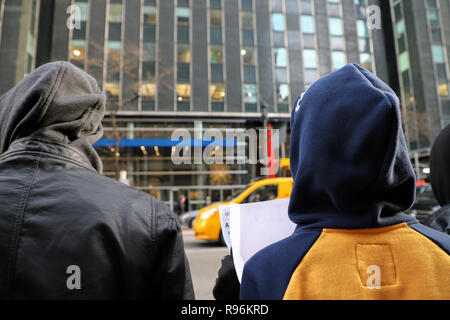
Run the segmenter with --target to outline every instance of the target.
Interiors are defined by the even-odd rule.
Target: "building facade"
[[[4,93],[12,87],[18,82],[27,74],[34,69],[36,62],[37,37],[39,16],[40,0],[0,0],[0,74],[0,93]]]
[[[433,142],[440,130],[450,123],[449,69],[450,53],[450,2],[446,0],[429,0],[421,1],[399,0],[391,0],[392,15],[396,45],[399,78],[401,85],[401,95],[405,129],[411,151],[427,156]]]
[[[379,0],[97,0],[55,0],[42,2],[41,14],[39,42],[43,44],[36,52],[39,63],[61,60],[69,61],[93,75],[108,96],[108,113],[104,122],[105,136],[96,146],[104,161],[105,175],[119,178],[120,172],[125,173],[131,185],[153,194],[173,207],[181,192],[188,196],[191,210],[203,205],[207,199],[214,201],[224,200],[232,193],[260,175],[259,165],[244,163],[212,163],[173,164],[172,157],[174,146],[170,138],[175,129],[185,128],[194,136],[205,129],[214,128],[226,135],[227,130],[274,128],[280,131],[280,158],[289,157],[289,123],[292,104],[305,88],[317,79],[349,63],[358,63],[371,70],[394,87],[398,87],[396,62],[391,26],[390,8],[382,6]],[[371,28],[368,20],[372,18],[371,4],[381,8],[381,28]],[[212,152],[223,152],[226,159],[226,140]],[[280,174],[286,174],[286,170],[280,170]]]

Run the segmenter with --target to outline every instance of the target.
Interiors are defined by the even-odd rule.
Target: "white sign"
[[[262,249],[291,235],[294,231],[297,225],[290,220],[288,216],[288,212],[289,198],[283,199],[245,204],[230,204],[230,231],[231,245],[233,249],[233,258],[238,278],[241,281],[244,264],[256,253]]]
[[[221,225],[221,228],[224,241],[229,250],[231,249],[230,228],[230,206],[228,205],[220,205],[219,208],[219,213]]]

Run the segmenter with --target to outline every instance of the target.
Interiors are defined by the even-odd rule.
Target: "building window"
[[[177,62],[190,63],[191,61],[190,46],[188,45],[182,44],[178,44],[177,47]]]
[[[241,27],[244,29],[253,29],[253,13],[251,12],[244,11],[240,13],[241,15]]]
[[[218,45],[211,45],[210,47],[210,51],[211,63],[223,63],[223,47]]]
[[[190,75],[191,51],[189,42],[190,22],[190,16],[191,14],[189,6],[189,0],[178,0],[176,9],[177,23],[177,32],[181,33],[177,35],[177,39],[180,40],[177,45],[177,69],[176,76],[177,82],[176,86],[177,102],[177,111],[185,112],[190,110],[190,98],[191,94]]]
[[[373,70],[372,52],[371,45],[371,36],[369,30],[367,26],[367,13],[366,0],[359,0],[355,2],[357,13],[357,18],[356,24],[358,40],[359,58],[361,66],[371,71]]]
[[[189,26],[185,25],[178,25],[177,30],[177,39],[178,43],[189,43],[190,39],[189,30]]]
[[[289,102],[288,97],[289,99],[289,85],[287,84],[279,84],[277,87],[277,102],[280,103],[284,103],[288,104]]]
[[[285,30],[285,22],[284,15],[281,13],[273,13],[272,16],[272,23],[273,31],[284,32]]]
[[[188,63],[180,63],[180,61],[177,65],[177,79],[180,81],[189,81],[190,79],[190,64]]]
[[[317,64],[316,51],[314,50],[309,49],[305,49],[303,52],[304,64],[305,68],[308,69],[315,69],[317,68]]]
[[[272,34],[273,43],[273,47],[276,48],[285,47],[285,39],[284,32],[278,32],[274,31]]]
[[[249,11],[253,10],[252,0],[241,0],[241,9],[244,10],[251,10]]]
[[[211,111],[216,112],[223,112],[224,110],[225,91],[225,87],[223,83],[211,83],[210,87],[211,101]]]
[[[156,40],[156,26],[154,25],[144,25],[144,34],[143,39],[144,37],[144,42],[155,42]]]
[[[431,30],[432,40],[436,43],[441,43],[442,41],[440,24],[438,12],[436,9],[429,9],[428,14],[428,19],[430,24]]]
[[[373,69],[372,68],[372,57],[370,53],[360,53],[360,60],[361,66],[369,70]]]
[[[223,64],[219,63],[212,63],[211,66],[211,80],[214,81],[223,81]]]
[[[84,40],[72,40],[72,47],[71,54],[70,58],[72,63],[76,65],[81,69],[84,69],[84,63],[86,56],[86,41]]]
[[[432,47],[432,51],[434,63],[445,63],[445,59],[444,50],[442,45],[433,45]]]
[[[256,70],[254,65],[244,65],[244,82],[253,83],[257,82],[256,81]]]
[[[314,20],[313,16],[309,15],[302,15],[301,18],[301,31],[305,34],[314,34],[315,30],[314,24]]]
[[[156,24],[156,7],[154,6],[144,6],[144,23],[149,24]]]
[[[142,68],[142,75],[144,80],[145,78],[145,81],[151,81],[155,79],[156,74],[155,65],[155,61],[143,61]]]
[[[448,82],[446,81],[442,81],[441,79],[438,84],[438,88],[439,96],[442,97],[448,97],[449,95],[449,91]]]
[[[401,72],[408,70],[410,67],[409,59],[409,55],[407,51],[399,55],[399,67]]]
[[[221,7],[221,0],[210,0],[210,8],[213,9],[221,9],[222,5]]]
[[[190,84],[178,84],[176,85],[177,103],[177,111],[184,111],[182,112],[190,111],[190,106],[191,88]]]
[[[441,25],[439,15],[438,5],[436,1],[429,0],[427,3],[427,13],[430,30],[430,34],[432,41],[432,52],[433,60],[435,67],[435,72],[437,80],[437,84],[438,94],[441,98],[445,98],[449,96],[449,83],[447,78],[446,63],[446,56],[444,48],[442,44]],[[445,109],[448,107],[445,100],[441,100],[442,108],[442,113],[445,114],[446,113]]]
[[[211,28],[210,31],[210,40],[211,44],[222,44],[222,29],[220,28]]]
[[[122,23],[122,4],[115,3],[111,3],[110,5],[109,16],[108,21],[111,23]]]
[[[243,100],[245,107],[245,112],[257,112],[257,92],[256,85],[254,84],[244,84],[243,87]]]
[[[225,86],[223,82],[224,78],[224,69],[223,65],[224,61],[224,54],[222,34],[223,14],[221,1],[209,0],[210,4],[209,17],[210,26],[209,30],[210,34],[209,35],[209,61],[210,75],[209,80],[210,110],[213,112],[225,112]]]
[[[156,0],[145,0],[142,10],[142,18],[143,20],[141,32],[143,33],[142,38],[142,55],[141,70],[140,99],[139,97],[140,110],[147,111],[152,111],[156,110],[156,92],[157,88],[156,83],[157,76],[156,72],[157,49],[156,42],[156,31],[157,19]]]
[[[122,43],[122,23],[123,7],[121,3],[111,3],[109,7],[108,18],[108,40],[106,45],[107,47],[107,62],[105,91],[109,99],[110,107],[114,110],[118,110],[121,89],[120,86],[121,69]]]
[[[177,3],[178,6],[181,7],[189,7],[189,0],[178,0]]]
[[[143,46],[143,61],[145,62],[152,61],[156,61],[156,47],[155,43],[144,43]]]
[[[287,66],[288,68],[288,53],[286,39],[286,23],[285,0],[279,0],[277,1],[272,1],[272,19],[273,59],[273,66],[274,82],[273,87],[275,88],[274,92],[276,105],[275,112],[286,112],[286,109],[289,110],[289,76]],[[301,26],[303,33],[314,33],[314,25],[311,21],[312,16],[307,16],[305,15],[300,17]]]
[[[444,115],[450,116],[450,100],[443,100],[442,103],[442,107]],[[450,118],[449,119],[450,121]]]
[[[119,41],[108,41],[107,45],[108,63],[108,79],[117,82],[119,82],[120,78],[120,66],[119,68],[121,57],[121,42]]]
[[[252,30],[242,30],[242,41],[243,45],[248,46],[253,46],[254,44],[254,31]]]
[[[333,17],[332,17],[330,18],[329,19],[329,23],[330,35],[333,36],[343,36],[343,28],[342,19]]]
[[[177,8],[176,13],[177,11],[177,21],[178,25],[185,25],[189,24],[190,12],[189,8]]]
[[[369,36],[367,25],[365,20],[357,20],[357,33],[358,37],[363,38],[368,38]]]
[[[256,62],[255,53],[255,49],[252,47],[244,47],[241,51],[241,55],[243,56],[243,60],[244,64],[255,64]]]
[[[275,48],[274,51],[275,66],[278,67],[287,67],[287,52],[285,48]]]
[[[254,46],[254,21],[253,0],[241,0],[240,24],[241,28],[241,60],[243,81],[242,85],[243,105],[245,112],[257,112],[258,108],[257,88],[256,59],[256,49]]]
[[[437,71],[438,79],[441,80],[445,80],[447,79],[447,75],[446,66],[444,63],[437,63],[435,64]]]
[[[87,27],[87,19],[88,5],[89,5],[87,1],[76,1],[74,4],[79,8],[80,12],[80,29],[75,28],[72,31],[71,47],[69,57],[69,61],[81,69],[84,69],[85,65],[86,57],[86,51],[87,39],[86,35]],[[34,55],[34,45],[29,45],[35,41],[29,41],[27,49],[29,55]],[[26,69],[31,71],[31,65]],[[31,27],[34,27],[33,23],[31,23]],[[35,5],[35,2],[32,3]]]
[[[340,51],[333,51],[332,54],[332,64],[333,70],[337,70],[343,67],[346,63],[346,56],[344,52]]]
[[[307,14],[312,14],[312,5],[311,0],[300,0],[300,9],[302,13]]]
[[[156,86],[154,83],[153,83],[142,83],[140,87],[140,95],[142,100],[141,105],[141,110],[146,111],[154,111],[155,109]]]
[[[113,100],[114,102],[117,98],[118,100],[120,90],[119,87],[119,83],[111,82],[107,82],[105,85],[105,91],[109,99]]]
[[[210,10],[210,27],[216,27],[221,28],[222,26],[222,10],[214,9],[216,10]]]
[[[275,79],[276,83],[283,83],[288,81],[287,72],[287,68],[275,68]]]

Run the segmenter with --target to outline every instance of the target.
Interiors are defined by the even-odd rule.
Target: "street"
[[[195,239],[194,232],[190,229],[184,229],[183,234],[185,249],[189,262],[195,294],[195,298],[198,300],[214,300],[212,292],[219,268],[221,264],[221,260],[228,252],[227,248],[214,243],[205,242]]]

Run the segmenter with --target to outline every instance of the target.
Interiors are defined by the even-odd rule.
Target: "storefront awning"
[[[209,145],[214,146],[224,147],[229,146],[237,147],[237,140],[233,139],[204,140],[196,140],[192,139],[188,140],[180,140],[178,141],[165,138],[141,138],[131,139],[125,138],[119,140],[119,147],[142,147],[140,146],[149,147],[163,147],[186,146],[192,147],[196,146],[200,146],[205,147]],[[114,147],[116,144],[116,140],[112,138],[106,138],[104,139],[100,139],[96,144],[95,142],[94,147]]]

